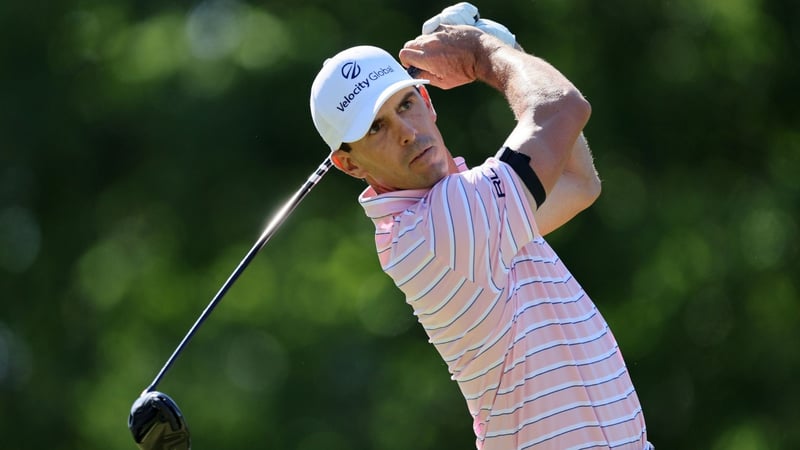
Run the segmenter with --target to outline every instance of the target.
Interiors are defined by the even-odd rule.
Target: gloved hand
[[[467,25],[474,26],[485,32],[498,38],[507,44],[513,47],[517,46],[515,35],[511,33],[509,29],[503,25],[488,19],[481,19],[477,7],[467,2],[462,2],[443,9],[441,13],[427,20],[422,27],[422,34],[431,34],[441,25]]]

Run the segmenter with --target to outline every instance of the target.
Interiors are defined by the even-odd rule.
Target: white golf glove
[[[431,34],[441,25],[467,25],[474,26],[489,34],[493,35],[512,47],[516,46],[516,38],[507,27],[494,21],[487,19],[481,19],[477,7],[467,2],[462,2],[443,9],[441,13],[427,20],[422,27],[422,34]]]

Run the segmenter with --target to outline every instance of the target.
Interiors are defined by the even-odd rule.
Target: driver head
[[[156,391],[144,392],[133,404],[128,421],[128,426],[139,448],[143,450],[187,450],[191,448],[189,431],[183,416],[175,402],[166,394]]]

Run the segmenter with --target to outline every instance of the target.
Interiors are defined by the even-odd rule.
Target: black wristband
[[[537,205],[537,208],[543,204],[546,198],[546,192],[538,177],[530,165],[530,157],[522,153],[513,150],[505,146],[498,154],[500,160],[508,164],[517,174],[531,193]]]

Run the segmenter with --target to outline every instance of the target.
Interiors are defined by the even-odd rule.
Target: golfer
[[[399,52],[400,63],[384,50],[369,46],[350,47],[326,61],[313,83],[310,102],[313,121],[338,169],[369,184],[358,200],[375,225],[377,253],[383,270],[394,280],[459,386],[473,420],[477,448],[485,450],[532,449],[649,449],[643,412],[614,336],[588,295],[543,238],[593,203],[601,189],[582,130],[590,117],[590,105],[572,83],[549,64],[475,27],[444,25],[409,42]],[[516,118],[516,125],[498,152],[471,169],[448,149],[436,124],[437,116],[424,84],[449,89],[478,80],[503,93]],[[409,76],[403,66],[418,68],[418,80]]]

